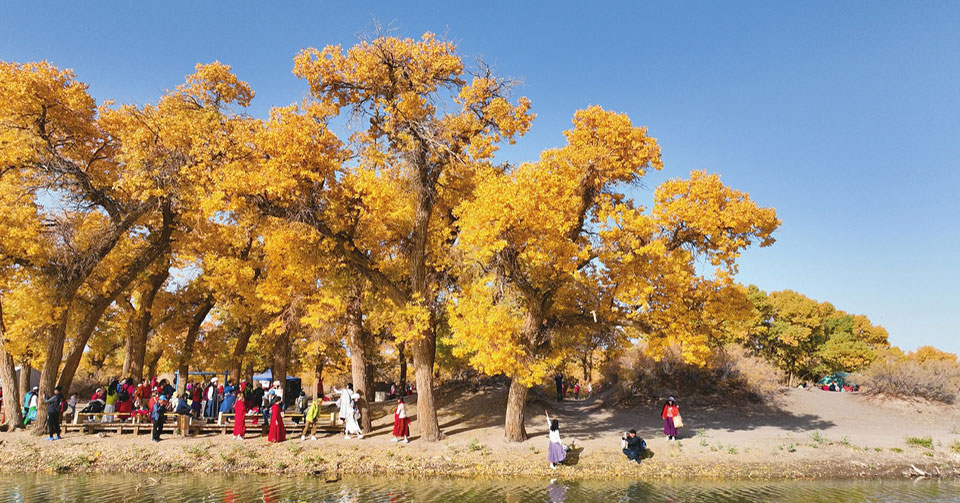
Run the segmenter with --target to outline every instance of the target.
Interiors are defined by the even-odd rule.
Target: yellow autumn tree
[[[294,73],[309,83],[311,101],[276,111],[255,139],[261,159],[224,177],[246,201],[265,214],[312,227],[324,240],[324,250],[395,305],[397,313],[393,334],[411,345],[418,387],[417,419],[423,439],[435,442],[440,436],[433,396],[433,369],[436,351],[436,324],[443,306],[441,292],[449,286],[450,251],[455,241],[454,208],[471,193],[476,170],[487,163],[500,144],[526,132],[532,119],[527,99],[512,103],[506,99],[510,84],[483,68],[470,80],[453,44],[426,33],[420,40],[382,37],[360,43],[345,52],[340,46],[304,50],[295,58]],[[361,119],[364,127],[349,139],[349,151],[325,125],[340,116]]]
[[[658,189],[653,213],[645,213],[620,192],[624,186],[638,182],[648,169],[661,169],[660,148],[642,127],[634,126],[627,116],[592,107],[576,112],[565,147],[544,151],[537,163],[524,164],[504,172],[489,169],[478,185],[475,198],[460,207],[460,246],[468,280],[449,309],[455,345],[482,372],[507,374],[512,380],[508,398],[505,431],[508,441],[524,441],[524,409],[527,390],[593,331],[624,327],[644,334],[655,351],[661,341],[680,341],[686,359],[699,362],[717,327],[739,299],[730,279],[738,252],[755,240],[767,245],[778,223],[772,210],[757,208],[745,195],[725,188],[716,177],[695,172],[689,180],[671,180]],[[696,257],[705,257],[720,268],[714,279],[698,277],[693,263]]]

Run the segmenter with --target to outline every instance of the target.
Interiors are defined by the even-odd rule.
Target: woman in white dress
[[[357,439],[362,439],[363,437],[362,431],[358,422],[358,412],[356,408],[356,402],[360,397],[358,393],[354,392],[351,396],[349,408],[346,412],[345,425],[345,439],[349,439],[351,434],[357,435]]]

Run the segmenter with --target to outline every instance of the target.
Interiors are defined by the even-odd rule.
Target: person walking
[[[353,406],[353,401],[352,397],[353,393],[353,385],[349,383],[345,389],[339,390],[334,387],[334,392],[340,394],[340,397],[337,402],[338,412],[338,417],[343,425],[346,436],[346,424],[348,415],[352,414]]]
[[[52,441],[61,439],[60,415],[66,407],[61,392],[61,387],[55,387],[53,396],[44,399],[47,406],[47,426],[49,436],[47,440]]]
[[[320,411],[320,405],[321,399],[318,398],[309,403],[309,404],[304,412],[304,427],[301,434],[301,441],[305,441],[309,430],[311,440],[316,440],[316,432],[318,419]]]
[[[22,414],[24,418],[24,427],[29,426],[29,424],[37,419],[38,391],[38,387],[34,386],[25,396]]]
[[[575,399],[578,400],[580,399],[580,385],[578,381],[574,386],[574,391]]]
[[[669,441],[675,441],[678,433],[675,421],[680,415],[678,406],[675,400],[674,396],[670,396],[663,406],[661,415],[664,421],[664,433]]]
[[[349,439],[351,434],[355,434],[357,439],[363,439],[363,435],[362,430],[359,424],[360,414],[355,405],[360,398],[360,395],[355,391],[351,396],[350,394],[351,399],[348,406],[349,407],[346,411],[345,428],[345,439]]]
[[[168,403],[165,395],[160,395],[153,405],[151,410],[152,430],[152,442],[159,442],[165,421],[166,408]]]
[[[403,443],[408,443],[410,418],[407,415],[405,405],[403,399],[399,397],[395,413],[393,433],[393,442],[399,441]]]
[[[551,469],[556,469],[558,464],[561,464],[565,459],[566,455],[566,451],[561,439],[559,429],[559,421],[556,419],[551,419],[548,413],[545,411],[549,432],[548,460]]]
[[[563,402],[563,377],[561,373],[558,373],[554,378],[556,389],[557,402]]]

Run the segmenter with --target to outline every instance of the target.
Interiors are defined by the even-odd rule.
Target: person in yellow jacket
[[[320,411],[320,400],[318,399],[312,401],[305,411],[305,424],[301,436],[301,441],[305,441],[308,430],[310,430],[311,440],[317,440],[315,435]]]

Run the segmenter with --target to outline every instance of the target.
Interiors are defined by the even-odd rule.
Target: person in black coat
[[[631,429],[621,437],[621,446],[623,452],[630,461],[635,461],[639,464],[641,463],[646,447],[645,443],[636,433],[636,429]]]
[[[49,434],[48,440],[52,441],[61,439],[60,417],[61,413],[64,408],[64,401],[61,393],[61,389],[58,385],[54,390],[54,395],[44,400],[48,406],[47,419],[48,432]]]

